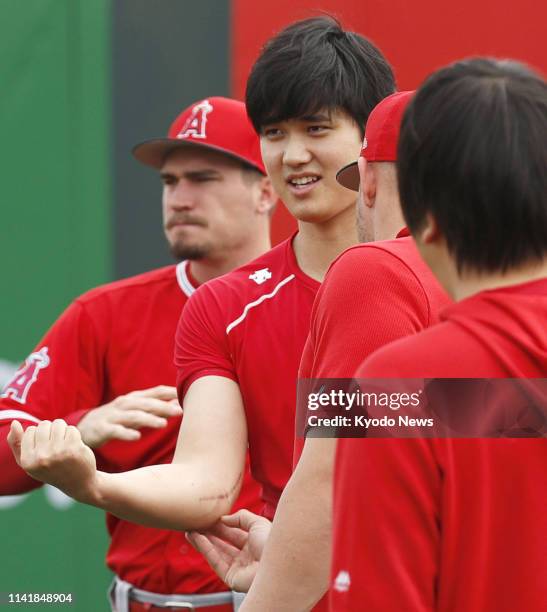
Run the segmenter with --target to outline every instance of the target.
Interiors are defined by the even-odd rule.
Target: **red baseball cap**
[[[397,149],[399,132],[403,114],[415,91],[404,91],[395,93],[385,98],[372,110],[367,121],[363,145],[360,156],[371,162],[395,162],[397,158]],[[337,172],[336,179],[340,184],[351,190],[358,191],[360,181],[357,160],[345,166]]]
[[[182,111],[170,126],[167,137],[148,140],[135,146],[132,151],[135,158],[144,164],[160,169],[168,153],[177,148],[192,146],[203,147],[222,153],[239,160],[257,169],[264,174],[266,173],[261,156],[259,139],[247,116],[245,104],[239,101],[222,97],[211,97],[197,102]]]

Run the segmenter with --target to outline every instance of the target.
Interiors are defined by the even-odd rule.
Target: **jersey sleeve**
[[[40,486],[42,483],[34,480],[18,467],[7,441],[7,436],[11,427],[8,422],[4,421],[0,426],[0,465],[2,465],[2,472],[0,478],[0,496],[5,495],[15,495],[24,493]]]
[[[101,344],[101,336],[82,304],[73,302],[50,329],[11,380],[7,382],[0,395],[0,458],[3,468],[0,480],[0,494],[20,493],[33,487],[30,479],[17,465],[5,440],[11,420],[18,419],[25,428],[42,420],[65,419],[69,424],[76,425],[88,410],[100,404],[104,380],[103,365],[104,350]]]
[[[175,364],[177,371],[177,388],[179,400],[182,406],[183,399],[190,385],[199,378],[214,375],[229,378],[237,382],[237,374],[231,356],[226,329],[226,323],[221,302],[222,298],[205,285],[200,288],[184,306],[178,323],[175,340]]]
[[[414,610],[418,612],[430,612],[436,608],[436,593],[437,571],[440,548],[441,469],[434,448],[434,441],[421,439],[365,439],[339,439],[334,480],[334,508],[332,577],[330,593],[332,609],[341,610],[365,609],[374,612],[389,610]]]
[[[306,372],[308,378],[348,378],[354,376],[356,370],[366,357],[385,344],[423,329],[428,324],[428,302],[422,285],[408,266],[392,253],[371,245],[347,251],[332,265],[316,299],[313,311],[309,339],[305,349],[301,372]]]

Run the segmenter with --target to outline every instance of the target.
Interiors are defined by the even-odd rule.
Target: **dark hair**
[[[304,117],[325,110],[342,109],[352,117],[363,132],[369,113],[379,101],[395,91],[395,80],[391,67],[378,48],[360,34],[343,31],[341,26],[334,18],[323,16],[296,22],[280,32],[266,43],[252,69],[247,83],[246,94],[247,111],[255,130],[259,133],[264,125],[287,119]]]
[[[522,264],[542,260],[547,252],[547,85],[542,77],[517,61],[471,58],[440,69],[427,79],[407,108],[402,123],[398,151],[398,180],[403,212],[409,229],[414,233],[420,230],[428,212],[434,217],[460,272],[463,268],[489,272],[504,271]]]

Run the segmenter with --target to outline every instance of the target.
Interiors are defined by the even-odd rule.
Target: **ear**
[[[418,239],[420,243],[427,244],[432,244],[438,242],[442,235],[439,228],[437,223],[434,217],[428,212],[425,217],[424,223],[422,227],[418,233]]]
[[[358,164],[360,179],[360,189],[363,197],[363,201],[366,206],[370,208],[374,206],[376,196],[377,184],[375,173],[371,165],[363,157],[359,157]]]
[[[278,197],[273,187],[271,180],[266,175],[256,182],[255,187],[257,191],[256,204],[256,212],[260,214],[267,215],[271,213],[276,204]]]

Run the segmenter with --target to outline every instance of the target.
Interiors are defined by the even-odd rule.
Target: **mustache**
[[[175,226],[181,224],[196,225],[204,227],[208,226],[206,220],[196,216],[185,214],[180,214],[178,215],[174,215],[168,218],[165,224],[165,229],[170,229]]]

